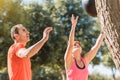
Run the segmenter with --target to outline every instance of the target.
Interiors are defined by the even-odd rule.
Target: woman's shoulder
[[[68,64],[67,62],[66,67],[66,71],[69,71],[72,67],[75,62],[73,58],[72,58],[70,63]]]

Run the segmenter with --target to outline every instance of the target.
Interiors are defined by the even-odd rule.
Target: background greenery
[[[52,32],[48,41],[39,52],[38,54],[31,58],[32,64],[33,76],[33,80],[61,80],[65,77],[64,60],[64,55],[67,45],[67,44],[69,33],[71,26],[71,15],[73,14],[79,16],[79,18],[77,26],[75,35],[76,37],[75,39],[80,41],[82,45],[84,51],[83,52],[84,54],[94,45],[97,38],[100,32],[100,26],[97,20],[97,18],[94,18],[86,14],[83,8],[80,0],[40,0],[41,4],[36,3],[38,2],[33,2],[29,4],[26,4],[21,1],[23,0],[0,0],[0,80],[8,80],[7,69],[7,53],[8,49],[13,42],[10,36],[10,28],[14,25],[19,24],[23,24],[31,33],[30,38],[31,36],[31,41],[28,43],[27,47],[34,44],[42,38],[43,31],[47,26],[51,26],[55,29]],[[89,75],[89,80],[112,80],[112,79],[116,80],[120,80],[120,78],[115,76],[116,70],[116,69],[110,55],[105,43],[103,42],[102,46],[99,51],[97,55],[91,63],[92,66],[98,65],[101,63],[110,68],[113,73],[113,75],[108,77],[103,76],[99,74],[94,73]]]

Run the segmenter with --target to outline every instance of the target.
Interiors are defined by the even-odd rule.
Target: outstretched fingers
[[[45,29],[43,33],[43,38],[46,40],[48,40],[49,36],[49,33],[54,29],[52,27],[49,27],[45,28]]]
[[[48,34],[49,33],[54,29],[52,27],[48,27],[46,28],[45,28],[44,32]]]
[[[79,17],[77,16],[75,17],[72,13],[72,16],[71,21],[73,26],[76,26],[77,22]]]

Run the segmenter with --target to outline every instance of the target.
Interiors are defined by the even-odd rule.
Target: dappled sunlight
[[[79,16],[78,24],[77,24],[75,32],[75,40],[80,41],[83,48],[83,54],[84,54],[90,50],[91,48],[95,43],[99,34],[100,34],[101,28],[97,18],[94,18],[86,14],[83,9],[81,5],[81,0],[22,0],[0,0],[0,80],[2,80],[3,76],[5,78],[4,80],[8,80],[7,69],[7,53],[8,49],[13,42],[11,38],[10,31],[11,27],[14,25],[19,24],[23,24],[30,32],[30,37],[31,39],[27,46],[28,47],[34,44],[40,40],[42,39],[44,29],[49,26],[53,27],[53,30],[48,41],[43,47],[36,55],[31,58],[33,74],[33,80],[61,80],[66,78],[64,60],[64,56],[65,52],[68,42],[68,37],[70,32],[71,26],[71,15],[74,14]],[[120,80],[120,73],[113,63],[112,59],[105,43],[104,41],[102,45],[102,46],[94,59],[91,63],[88,68],[89,70],[89,75],[88,80],[92,80],[96,79],[101,80],[112,80],[113,78],[113,74],[115,74],[115,78],[119,80]]]

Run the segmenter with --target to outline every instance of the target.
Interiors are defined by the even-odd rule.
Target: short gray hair
[[[19,34],[18,27],[23,24],[18,24],[14,26],[11,28],[11,37],[14,41],[15,40],[14,35],[15,34]]]

